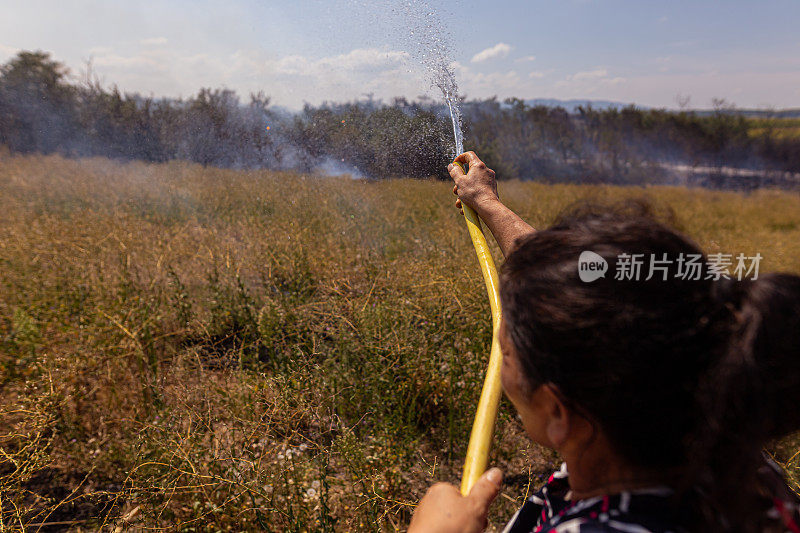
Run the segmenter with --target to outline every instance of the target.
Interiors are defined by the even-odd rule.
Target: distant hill
[[[732,109],[732,113],[740,114],[746,117],[753,118],[780,118],[785,119],[800,118],[800,108],[796,109],[775,110],[753,109]],[[694,110],[695,113],[701,116],[705,116],[713,114],[716,111],[705,109],[703,110]]]
[[[790,109],[778,111],[773,114],[779,118],[800,118],[800,107],[795,109]],[[763,114],[768,116],[771,113],[762,111]]]
[[[638,104],[604,100],[574,99],[566,100],[539,98],[524,100],[525,104],[529,106],[562,107],[571,113],[576,111],[581,106],[586,107],[590,106],[596,110],[604,110],[614,108],[621,109],[632,105],[639,109],[652,109],[651,107]],[[791,109],[775,110],[735,108],[731,112],[754,118],[800,118],[800,108]],[[694,109],[688,110],[702,116],[712,115],[716,111],[709,109]]]
[[[551,99],[546,99],[540,98],[538,99],[532,99],[524,100],[525,104],[530,106],[562,107],[569,112],[574,112],[581,106],[586,107],[590,106],[594,109],[603,110],[611,108],[623,108],[634,104],[637,108],[644,109],[648,107],[630,103],[626,103],[614,101],[600,100],[574,99],[569,100]]]

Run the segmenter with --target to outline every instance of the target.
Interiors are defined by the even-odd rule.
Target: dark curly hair
[[[756,471],[763,462],[761,451],[767,441],[800,429],[800,338],[800,277],[786,274],[763,275],[754,280],[717,279],[704,269],[700,279],[685,279],[678,273],[678,256],[701,255],[703,266],[708,260],[696,243],[656,218],[653,207],[641,200],[613,205],[580,204],[562,215],[553,226],[521,239],[501,269],[501,296],[506,326],[530,384],[554,383],[570,405],[600,427],[617,451],[633,464],[649,468],[678,469],[684,476],[676,488],[685,501],[703,501],[691,509],[681,508],[687,527],[693,530],[763,531],[769,528],[761,504]],[[666,276],[660,273],[646,280],[646,269],[638,281],[613,279],[622,254],[671,259]],[[608,261],[609,273],[593,282],[580,281],[578,257],[588,249]]]

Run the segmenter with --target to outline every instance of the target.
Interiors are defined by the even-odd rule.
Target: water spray
[[[486,469],[502,390],[500,379],[502,356],[498,341],[498,331],[501,313],[499,294],[499,280],[496,268],[477,213],[467,205],[462,203],[463,213],[485,282],[492,314],[493,334],[488,366],[472,429],[462,474],[461,493],[466,495]],[[404,20],[409,21],[414,30],[408,33],[414,37],[409,46],[427,71],[433,86],[440,90],[448,107],[452,121],[455,144],[455,157],[464,152],[458,91],[453,63],[450,59],[448,36],[442,34],[440,22],[443,18],[424,0],[407,0],[401,7]],[[466,172],[465,168],[456,162]]]

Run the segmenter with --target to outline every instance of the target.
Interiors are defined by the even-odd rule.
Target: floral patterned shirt
[[[633,490],[613,495],[601,496],[578,501],[569,501],[566,494],[570,491],[566,462],[560,470],[551,475],[546,484],[522,505],[502,533],[683,533],[687,530],[681,527],[672,502],[673,490],[665,486]],[[800,533],[797,499],[781,489],[775,489],[774,507],[770,511],[770,515],[778,523],[783,523],[787,532]],[[769,472],[768,477],[775,479],[774,473],[781,470],[768,459],[765,467],[776,472]]]

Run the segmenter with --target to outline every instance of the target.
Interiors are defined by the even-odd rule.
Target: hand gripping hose
[[[499,293],[499,280],[496,268],[485,237],[483,233],[480,219],[474,210],[462,202],[462,207],[466,222],[484,279],[491,309],[493,331],[491,348],[488,366],[471,433],[466,456],[460,490],[463,495],[467,495],[475,483],[486,469],[493,435],[493,431],[502,392],[500,374],[502,355],[498,341],[498,331],[500,322],[501,308]],[[456,162],[464,171],[464,166]]]

